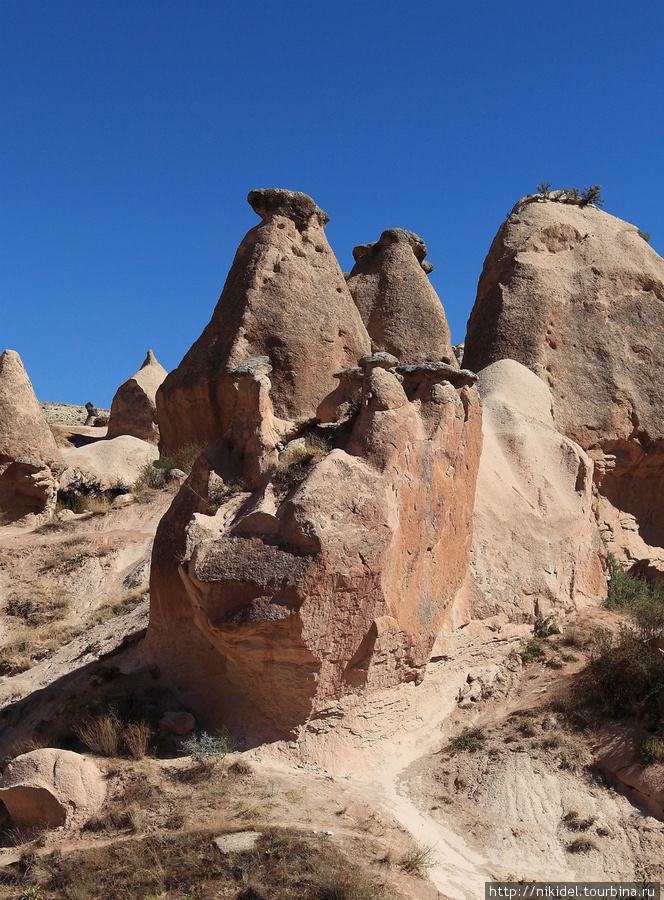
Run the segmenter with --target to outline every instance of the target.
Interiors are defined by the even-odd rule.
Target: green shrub
[[[586,701],[603,714],[615,718],[630,716],[646,720],[655,725],[661,721],[658,704],[664,696],[664,655],[653,653],[648,643],[632,629],[623,629],[616,638],[608,632],[601,632],[596,636],[587,673],[585,688]]]
[[[551,183],[549,182],[545,183],[543,182],[537,186],[538,195],[547,201],[550,197],[550,193]]]
[[[604,205],[604,201],[600,194],[602,185],[596,184],[584,188],[580,195],[581,199],[580,206],[586,206],[591,204],[597,207],[601,207]]]
[[[208,501],[208,505],[210,512],[215,512],[231,498],[237,494],[245,491],[246,487],[244,483],[240,478],[226,483],[220,483],[214,486],[209,494]]]
[[[634,759],[641,767],[645,767],[654,763],[664,761],[664,741],[652,735],[635,740]]]
[[[612,553],[607,554],[611,573],[605,607],[609,609],[619,609],[626,612],[634,620],[643,638],[648,639],[664,631],[664,583],[647,580],[625,572]]]
[[[533,633],[535,638],[539,638],[543,639],[552,635],[556,635],[560,634],[560,629],[556,623],[555,616],[551,614],[545,617],[540,617],[536,620]]]
[[[638,229],[638,233],[641,238],[648,243],[650,243],[652,233],[646,233],[644,232],[640,229]]]
[[[189,475],[197,459],[205,449],[206,445],[202,442],[194,443],[192,442],[181,447],[174,451],[162,452],[158,460],[153,463],[154,468],[165,470],[166,472],[172,469],[179,469]]]
[[[450,756],[454,756],[461,752],[476,752],[481,749],[486,740],[486,736],[481,728],[471,728],[465,727],[460,735],[450,740],[447,750]]]
[[[221,759],[234,750],[234,743],[227,729],[223,727],[213,735],[203,732],[199,735],[183,741],[181,746],[184,753],[198,762]]]

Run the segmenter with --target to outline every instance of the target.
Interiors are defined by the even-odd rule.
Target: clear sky
[[[258,220],[245,199],[253,187],[280,187],[307,192],[332,216],[326,233],[344,271],[352,267],[352,246],[374,240],[389,226],[414,230],[426,241],[435,270],[430,278],[444,305],[455,342],[462,340],[483,261],[497,228],[516,201],[546,180],[555,188],[602,183],[605,210],[652,232],[652,247],[664,255],[664,5],[661,0],[546,2],[515,0],[409,0],[241,0],[0,0],[1,227],[0,346],[19,351],[40,399],[108,406],[117,387],[139,367],[149,346],[167,370],[175,367],[209,320],[240,240]]]

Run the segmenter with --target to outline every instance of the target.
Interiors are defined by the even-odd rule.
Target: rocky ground
[[[634,798],[616,790],[596,763],[601,756],[601,734],[572,726],[559,696],[587,663],[589,635],[600,626],[617,628],[618,615],[596,609],[563,624],[563,633],[544,642],[544,655],[525,665],[521,656],[532,627],[518,624],[493,631],[477,622],[457,631],[448,649],[429,664],[424,681],[376,693],[321,732],[304,734],[299,742],[254,746],[205,766],[183,752],[182,740],[154,730],[146,757],[133,760],[125,748],[113,757],[94,756],[107,776],[108,797],[103,812],[79,832],[59,829],[36,836],[23,833],[4,820],[0,896],[98,897],[102,867],[108,897],[303,897],[315,869],[347,882],[341,897],[471,898],[491,879],[630,880],[663,878],[664,825]],[[35,746],[54,745],[85,751],[75,727],[105,710],[135,705],[149,722],[177,704],[142,657],[142,641],[147,619],[147,564],[154,528],[173,496],[167,489],[101,515],[82,514],[58,528],[0,530],[3,644],[0,684],[0,742],[4,758]],[[267,842],[263,855],[235,855],[235,876],[220,874],[218,858],[208,853],[212,834],[257,830]],[[300,872],[300,888],[258,865],[281,854],[284,869]],[[150,869],[145,860],[163,852],[170,845],[182,876],[177,886],[164,858]],[[123,877],[123,866],[151,872],[152,884]],[[191,875],[190,855],[210,860],[207,875]],[[57,886],[64,873],[77,892]]]
[[[84,425],[87,418],[87,412],[84,405],[81,406],[44,401],[39,404],[49,425]],[[98,417],[108,419],[110,414],[110,410],[97,408]]]

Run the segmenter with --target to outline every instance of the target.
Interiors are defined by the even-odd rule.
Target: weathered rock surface
[[[456,613],[464,620],[495,617],[496,623],[533,621],[539,616],[576,610],[602,601],[606,595],[605,554],[592,508],[592,461],[582,449],[554,428],[550,390],[538,377],[514,360],[502,360],[481,371],[478,384],[483,406],[483,445],[473,517],[473,541],[468,574],[457,599]]]
[[[62,455],[65,467],[60,483],[61,489],[69,489],[74,482],[81,480],[92,487],[105,490],[123,483],[128,487],[134,484],[140,476],[145,465],[157,459],[159,455],[156,445],[129,435],[122,435],[111,440],[103,439],[81,447],[63,451]]]
[[[57,474],[62,465],[59,451],[39,405],[32,386],[18,353],[6,349],[0,357],[0,508],[9,520],[18,520],[31,513],[48,515],[54,507],[57,490]]]
[[[450,331],[442,305],[427,276],[433,267],[423,261],[427,253],[424,241],[412,232],[397,228],[385,230],[377,242],[356,247],[353,252],[356,262],[348,279],[348,286],[371,338],[375,345],[397,357],[401,363],[415,363],[425,359],[437,360],[444,358],[456,363],[451,344]]]
[[[481,406],[476,388],[468,383],[456,388],[440,370],[413,373],[405,390],[395,373],[378,366],[366,368],[362,386],[362,407],[350,433],[348,424],[323,430],[331,452],[320,451],[321,435],[292,441],[275,462],[270,440],[257,447],[256,481],[249,488],[236,482],[247,463],[234,454],[234,442],[222,438],[203,453],[160,524],[153,551],[150,622],[145,651],[182,701],[208,728],[223,723],[244,734],[291,734],[308,722],[310,728],[320,728],[358,693],[421,678],[433,643],[466,570],[471,539],[471,515],[481,443]],[[252,374],[255,389],[249,389],[242,419],[272,421],[267,374]]]
[[[16,758],[7,766],[0,782],[0,797],[17,825],[80,826],[101,809],[106,793],[105,783],[102,774],[92,761],[74,752],[50,748],[45,748],[24,754]]]
[[[171,450],[195,441],[207,445],[224,435],[230,423],[237,396],[234,377],[229,373],[249,358],[267,356],[272,366],[272,400],[276,416],[287,419],[314,417],[318,404],[335,388],[334,373],[355,364],[359,357],[370,351],[370,341],[323,229],[329,217],[306,194],[271,189],[251,191],[248,201],[263,220],[246,235],[239,248],[210,323],[176,369],[167,376],[156,395],[162,445]]]
[[[586,449],[595,462],[595,480],[599,494],[599,519],[609,537],[609,547],[638,568],[664,573],[664,294],[664,261],[638,234],[637,228],[594,207],[522,200],[499,229],[484,265],[466,339],[464,364],[477,371],[502,358],[513,358],[534,371],[552,390],[556,428]]]
[[[122,435],[131,435],[145,441],[159,443],[159,430],[156,418],[156,392],[168,373],[157,361],[152,350],[148,350],[146,358],[138,372],[119,387],[112,401],[107,435],[109,439]]]

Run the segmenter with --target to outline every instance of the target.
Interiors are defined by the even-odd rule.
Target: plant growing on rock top
[[[604,205],[604,201],[600,194],[602,185],[596,184],[584,188],[580,195],[581,199],[580,205],[584,207],[588,205],[593,205],[597,207],[601,207]]]
[[[639,235],[642,239],[648,243],[650,243],[652,233],[650,232],[647,233],[642,231],[641,229],[637,229]]]
[[[537,186],[537,190],[539,194],[542,199],[546,200],[550,199],[550,193],[551,183],[547,182],[545,183],[543,182]]]

